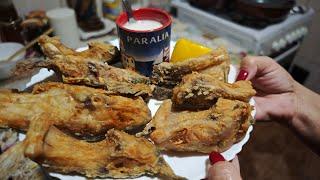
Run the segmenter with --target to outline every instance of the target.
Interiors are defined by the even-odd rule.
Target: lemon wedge
[[[213,50],[209,48],[197,43],[187,39],[183,38],[182,38],[177,41],[173,51],[172,56],[170,62],[174,63],[183,61],[190,58],[195,58],[203,55],[208,53],[212,51]]]

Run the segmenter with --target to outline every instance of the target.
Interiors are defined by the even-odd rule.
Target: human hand
[[[240,170],[239,163],[237,156],[230,162],[224,160],[223,156],[221,154],[214,152],[213,152],[210,154],[210,158],[209,158],[212,165],[209,169],[208,172],[208,176],[207,180],[226,180],[224,179],[231,180],[241,180]]]
[[[247,56],[242,60],[239,74],[237,80],[249,80],[252,82],[253,86],[257,92],[257,94],[254,98],[257,112],[255,118],[258,120],[271,120],[269,119],[290,121],[293,117],[296,111],[296,93],[295,89],[296,83],[289,73],[278,64],[272,59],[268,57],[261,57]]]

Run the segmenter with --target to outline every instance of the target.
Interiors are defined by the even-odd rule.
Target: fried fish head
[[[169,100],[164,101],[163,103],[152,120],[146,127],[143,133],[150,133],[151,140],[161,149],[167,151],[175,151],[194,152],[209,153],[213,151],[222,152],[226,150],[236,142],[243,138],[252,120],[251,113],[252,107],[247,103],[235,100],[229,100],[220,98],[215,106],[210,109],[199,111],[175,111],[172,107],[172,102]]]

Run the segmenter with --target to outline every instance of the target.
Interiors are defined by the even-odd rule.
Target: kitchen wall
[[[320,93],[320,1],[318,0],[309,0],[309,5],[315,10],[315,14],[313,18],[312,24],[308,35],[304,41],[300,50],[295,58],[294,63],[310,72],[310,73],[304,84],[307,87],[318,93]],[[308,2],[308,0],[298,0],[298,4],[299,3],[303,4]]]

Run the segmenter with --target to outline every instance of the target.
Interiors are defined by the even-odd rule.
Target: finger
[[[235,157],[231,162],[240,173],[240,167],[239,162],[237,154]]]
[[[256,96],[252,98],[255,100],[255,106],[254,104],[256,112],[254,119],[258,121],[265,120],[269,120],[268,117],[266,109],[266,107],[264,107],[263,98]]]
[[[257,76],[261,76],[270,72],[271,72],[280,67],[274,60],[268,57],[260,56],[246,56],[241,62],[240,71],[238,75],[239,80],[246,80],[250,80]],[[244,78],[244,74],[247,74],[245,78],[246,79],[242,79]]]
[[[226,161],[221,161],[216,163],[211,167],[209,168],[208,179],[211,180],[226,180],[224,179],[240,180],[241,178],[240,171],[237,169],[233,163]]]
[[[256,103],[255,107],[256,105],[257,112],[255,118],[257,120],[269,120],[274,119],[279,121],[280,120],[286,120],[291,119],[293,118],[295,112],[293,107],[292,109],[292,104],[295,104],[295,100],[292,94],[282,94],[280,95],[270,95],[263,97],[253,97]],[[276,117],[278,118],[273,118]]]

